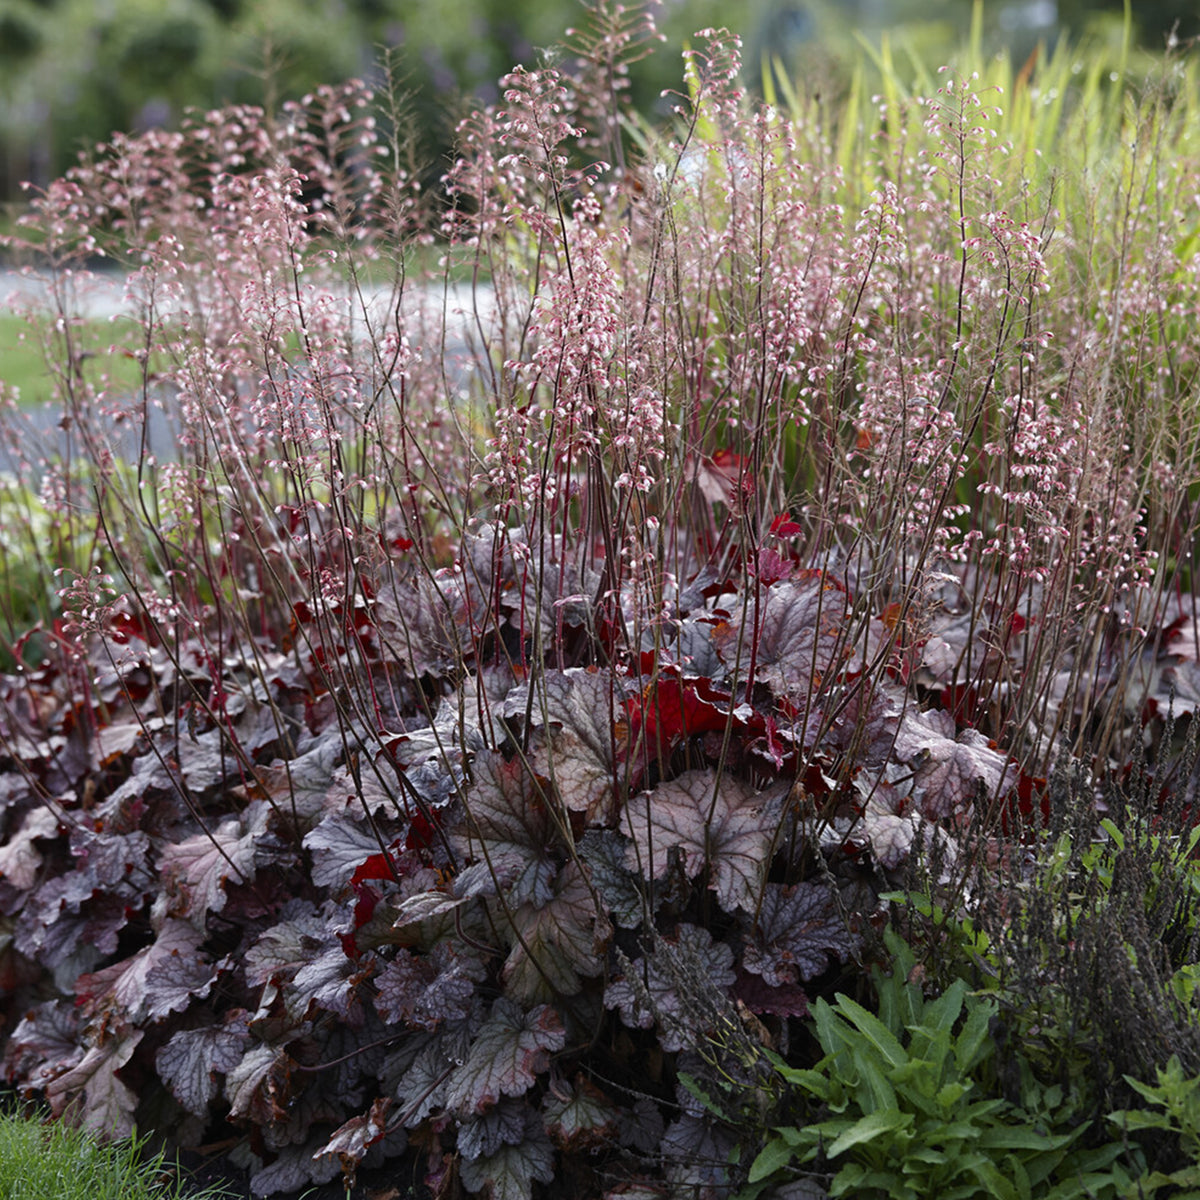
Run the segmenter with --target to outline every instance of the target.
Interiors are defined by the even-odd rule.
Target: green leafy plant
[[[953,911],[918,902],[929,914],[925,937],[968,975],[993,991],[1001,1006],[996,1036],[1020,1048],[1042,1080],[1060,1083],[1095,1120],[1132,1099],[1123,1080],[1178,1058],[1186,1075],[1200,1073],[1200,1044],[1195,991],[1200,952],[1197,923],[1200,900],[1200,830],[1190,827],[1196,745],[1194,721],[1179,752],[1166,750],[1174,740],[1174,721],[1168,720],[1160,735],[1161,761],[1151,769],[1137,752],[1127,778],[1099,784],[1077,765],[1056,770],[1046,789],[1046,828],[1026,831],[1022,877],[1003,881],[981,867],[972,882],[972,902]]]
[[[958,980],[934,1001],[925,999],[919,986],[906,980],[916,963],[912,951],[891,931],[886,940],[894,961],[892,974],[873,972],[880,1007],[877,1015],[843,994],[832,1004],[819,999],[813,1008],[815,1033],[826,1056],[811,1070],[778,1066],[784,1079],[816,1102],[818,1119],[805,1125],[778,1128],[751,1165],[745,1197],[758,1196],[793,1164],[834,1171],[829,1195],[923,1199],[931,1196],[1063,1200],[1073,1197],[1114,1196],[1129,1177],[1116,1161],[1122,1152],[1119,1143],[1084,1152],[1074,1147],[1087,1127],[1067,1128],[1065,1121],[1036,1126],[1021,1109],[992,1094],[986,1085],[988,1063],[996,1049],[988,1029],[998,1007],[993,999],[968,992],[966,981]]]
[[[1200,1076],[1187,1074],[1177,1056],[1172,1056],[1166,1066],[1157,1070],[1157,1085],[1151,1085],[1126,1075],[1127,1084],[1152,1107],[1120,1110],[1109,1115],[1109,1119],[1126,1134],[1158,1130],[1176,1144],[1183,1164],[1170,1171],[1155,1170],[1137,1181],[1138,1190],[1127,1194],[1140,1198],[1153,1196],[1163,1188],[1184,1189],[1168,1193],[1178,1200],[1196,1200],[1200,1195]]]

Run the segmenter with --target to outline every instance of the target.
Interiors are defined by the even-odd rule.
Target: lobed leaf
[[[444,941],[438,943],[428,956],[415,955],[406,949],[400,949],[392,960],[376,976],[375,1009],[386,1023],[409,1023],[432,1031],[445,1021],[460,1021],[469,1014],[473,995],[483,973],[477,960],[457,952],[453,945]]]
[[[537,1113],[527,1107],[524,1112],[524,1131],[520,1142],[504,1142],[492,1153],[473,1158],[463,1158],[460,1165],[460,1176],[465,1187],[473,1193],[485,1196],[490,1200],[532,1200],[534,1182],[549,1184],[554,1181],[554,1152]]]
[[[343,1172],[350,1175],[366,1156],[370,1148],[383,1140],[388,1132],[387,1120],[393,1101],[387,1097],[378,1097],[372,1104],[370,1110],[346,1121],[312,1157],[318,1160],[323,1157],[335,1158]]]
[[[629,799],[624,825],[634,841],[627,853],[627,866],[658,879],[666,874],[673,852],[682,853],[685,872],[692,880],[705,871],[723,909],[731,913],[738,908],[753,910],[764,881],[773,842],[768,807],[782,795],[782,787],[762,794],[743,781],[708,769],[691,771]]]
[[[905,713],[895,740],[895,756],[915,768],[914,787],[921,796],[921,809],[925,816],[938,821],[971,805],[982,788],[985,795],[997,797],[1017,782],[1017,769],[979,731],[968,729],[955,737],[953,717],[941,710],[909,711]]]
[[[800,578],[773,583],[760,604],[750,601],[733,609],[727,622],[714,629],[712,642],[726,664],[744,679],[754,645],[755,680],[767,684],[778,697],[806,698],[827,683],[834,668],[840,665],[847,655],[845,627],[850,611],[845,589],[824,572],[810,571]]]
[[[837,895],[832,886],[823,882],[800,882],[790,887],[769,883],[765,887],[761,906],[743,954],[743,965],[747,971],[761,976],[767,985],[776,987],[812,979],[824,972],[832,956],[845,961],[856,953],[860,941],[849,929]]]
[[[293,900],[280,914],[278,922],[264,930],[243,956],[247,981],[253,987],[269,982],[279,983],[291,979],[300,968],[309,962],[322,945],[328,924],[327,916],[317,911],[310,901]]]
[[[611,980],[604,992],[605,1007],[619,1009],[623,1022],[630,1028],[650,1028],[657,1020],[660,1024],[660,1039],[664,1050],[677,1051],[709,1032],[685,1020],[688,997],[684,993],[708,989],[727,994],[737,978],[733,969],[733,952],[727,944],[715,941],[708,929],[684,923],[677,930],[674,941],[663,938],[656,939],[653,952],[630,963],[623,974]]]
[[[547,1004],[538,1005],[527,1012],[510,999],[501,996],[494,1002],[490,1015],[475,1037],[465,1061],[452,1073],[446,1093],[446,1106],[462,1114],[481,1113],[505,1096],[521,1096],[532,1086],[537,1076],[548,1067],[550,1053],[563,1048],[566,1034],[557,1012]]]
[[[59,818],[49,805],[39,805],[26,812],[20,828],[9,834],[0,845],[0,877],[12,887],[23,892],[31,890],[37,881],[44,859],[37,842],[57,839],[60,829]]]
[[[645,914],[645,901],[635,875],[627,865],[630,840],[614,829],[588,829],[576,845],[578,856],[585,866],[592,885],[596,890],[608,914],[617,925],[626,929],[636,929],[641,923]]]
[[[509,996],[523,1003],[553,1000],[556,996],[571,997],[580,990],[582,978],[602,974],[605,964],[602,951],[607,939],[609,927],[579,866],[569,861],[555,880],[552,897],[542,905],[524,904],[510,914],[513,937],[512,948],[503,968],[502,978]]]
[[[88,1049],[79,1063],[50,1080],[45,1087],[46,1097],[55,1115],[68,1114],[73,1122],[88,1130],[107,1138],[129,1138],[133,1131],[133,1115],[138,1101],[134,1091],[117,1077],[117,1072],[129,1062],[144,1035],[142,1030],[129,1030],[118,1036],[112,1036]]]
[[[580,1074],[571,1085],[562,1084],[547,1093],[543,1102],[543,1115],[544,1127],[556,1145],[569,1153],[593,1151],[614,1141],[617,1137],[619,1124],[619,1111],[609,1098],[596,1086]]]
[[[159,865],[164,884],[174,896],[173,914],[190,919],[198,928],[204,928],[209,914],[220,912],[226,903],[226,882],[247,883],[254,879],[256,872],[255,860],[257,845],[265,836],[272,809],[265,802],[256,801],[249,806],[244,814],[224,820],[213,833],[198,833],[179,844],[164,846],[160,853]]]
[[[523,1099],[505,1098],[481,1114],[474,1115],[462,1121],[459,1126],[457,1140],[458,1149],[464,1160],[494,1156],[504,1145],[518,1145],[525,1139],[531,1109]]]
[[[321,887],[336,887],[348,885],[358,868],[371,857],[381,853],[380,841],[371,825],[353,818],[345,809],[327,813],[304,837],[302,845],[313,854],[312,880]]]
[[[234,1009],[225,1015],[223,1023],[176,1031],[157,1054],[154,1061],[160,1076],[186,1110],[199,1117],[206,1116],[211,1103],[219,1091],[218,1076],[225,1075],[240,1063],[244,1049],[249,1039],[249,1016],[244,1009]]]
[[[545,804],[544,788],[531,777],[519,758],[508,762],[498,752],[486,751],[476,756],[472,783],[465,798],[467,817],[464,827],[451,836],[453,847],[477,865],[468,888],[461,873],[455,890],[459,896],[485,893],[498,888],[507,894],[509,904],[544,903],[551,897],[557,865],[549,853],[557,835]]]
[[[188,922],[169,918],[153,943],[129,958],[91,974],[80,976],[75,986],[77,1001],[85,1015],[92,1019],[109,1014],[122,1021],[138,1024],[146,1020],[157,1021],[170,1014],[184,1010],[195,1000],[204,999],[229,964],[225,962],[215,963],[200,951],[205,936]]]
[[[563,805],[569,810],[582,813],[589,824],[607,824],[615,815],[618,795],[615,765],[617,754],[614,732],[623,709],[620,683],[610,670],[574,668],[545,671],[535,685],[522,685],[514,689],[505,700],[502,712],[506,719],[523,719],[528,715],[533,726],[544,731],[534,759],[539,772],[551,781]]]

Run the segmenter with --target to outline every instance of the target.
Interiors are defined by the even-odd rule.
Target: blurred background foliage
[[[456,117],[469,105],[496,98],[496,79],[517,62],[535,62],[540,48],[554,45],[583,10],[557,0],[0,0],[0,202],[15,200],[21,179],[43,184],[72,164],[80,150],[117,130],[176,124],[186,107],[210,108],[231,101],[269,104],[328,82],[378,73],[381,49],[389,49],[410,98],[409,131],[431,179],[440,174]],[[928,62],[947,52],[970,22],[972,0],[666,0],[657,15],[668,44],[634,69],[634,95],[644,110],[653,110],[663,89],[680,85],[679,51],[691,32],[710,25],[726,25],[744,37],[749,80],[761,75],[763,61],[774,57],[801,87],[836,89],[855,37],[899,36]],[[1121,39],[1124,0],[989,0],[984,14],[989,43],[1023,57],[1064,34]],[[1183,41],[1200,32],[1200,5],[1194,0],[1138,0],[1131,9],[1136,36],[1148,47],[1161,47],[1172,28]]]

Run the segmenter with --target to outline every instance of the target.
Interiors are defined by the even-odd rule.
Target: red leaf
[[[4,1041],[4,1075],[10,1081],[21,1080],[28,1087],[44,1090],[46,1082],[55,1075],[77,1064],[85,1052],[80,1042],[78,1013],[74,1006],[65,1000],[49,1000],[37,1005],[26,1014]]]
[[[717,688],[708,678],[680,679],[676,668],[666,668],[659,676],[645,687],[640,695],[625,701],[627,728],[626,740],[631,755],[643,756],[648,763],[668,756],[681,742],[708,732],[722,733],[729,724],[739,731],[745,727],[743,719],[751,710],[732,715],[733,703],[729,692]]]
[[[395,869],[390,853],[377,853],[370,856],[357,867],[350,878],[350,884],[357,890],[359,885],[369,880],[390,881],[395,880]]]

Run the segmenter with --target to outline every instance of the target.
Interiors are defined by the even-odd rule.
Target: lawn
[[[55,385],[55,372],[62,370],[61,366],[51,367],[48,362],[59,364],[66,361],[58,341],[52,341],[50,351],[43,343],[43,327],[40,321],[32,323],[24,316],[0,313],[0,382],[18,396],[21,407],[28,409],[48,403],[61,394]],[[72,333],[78,344],[75,361],[89,387],[97,390],[132,391],[139,389],[142,381],[142,365],[132,356],[139,343],[139,329],[128,320],[81,319]]]
[[[223,1193],[216,1189],[188,1190],[162,1155],[148,1156],[143,1143],[133,1142],[123,1145],[106,1145],[60,1122],[48,1123],[10,1111],[0,1115],[0,1194],[7,1200],[219,1200]]]

